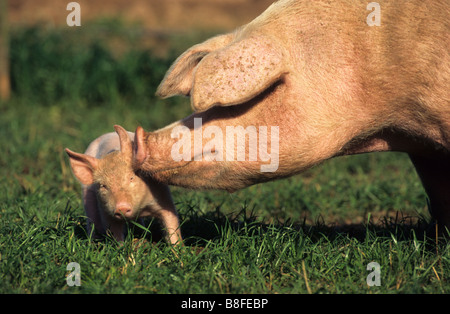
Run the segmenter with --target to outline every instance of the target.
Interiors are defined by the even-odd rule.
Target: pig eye
[[[130,181],[132,182],[134,180],[135,176],[131,176]]]
[[[108,187],[104,184],[100,184],[99,186],[101,190],[102,189],[106,190],[107,188]]]

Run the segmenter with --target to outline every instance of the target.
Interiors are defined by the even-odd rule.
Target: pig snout
[[[124,217],[127,218],[131,218],[132,216],[132,205],[126,202],[120,202],[116,204],[116,208],[114,214],[114,215],[116,218],[120,218]]]

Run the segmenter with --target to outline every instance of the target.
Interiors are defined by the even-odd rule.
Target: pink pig
[[[132,168],[132,138],[135,133],[128,132],[120,126],[115,126],[116,133],[107,133],[94,140],[89,146],[84,154],[75,153],[66,148],[66,151],[70,158],[71,167],[74,174],[81,184],[83,202],[87,217],[87,227],[89,234],[92,229],[91,223],[95,225],[96,232],[104,233],[109,229],[117,241],[124,241],[124,234],[125,220],[135,220],[141,217],[152,216],[160,219],[167,233],[167,238],[170,243],[175,244],[181,241],[178,217],[168,186],[157,182],[148,177],[142,177],[139,173],[135,173]]]
[[[163,97],[182,95],[189,96],[195,113],[160,130],[148,133],[139,128],[136,132],[135,168],[147,172],[161,182],[190,188],[236,190],[258,183],[294,175],[328,159],[338,156],[379,151],[398,151],[408,153],[422,181],[430,200],[432,214],[441,226],[450,226],[450,2],[446,0],[377,0],[380,19],[377,27],[367,21],[373,13],[365,2],[350,0],[329,1],[279,0],[251,22],[230,33],[214,37],[187,50],[171,66],[156,93]],[[241,151],[245,159],[232,158]],[[273,171],[265,171],[268,164]]]

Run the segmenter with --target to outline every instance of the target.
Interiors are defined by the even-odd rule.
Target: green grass
[[[181,98],[158,100],[153,94],[166,69],[181,51],[174,51],[167,58],[155,57],[152,52],[137,48],[114,54],[107,42],[68,31],[34,29],[17,29],[11,37],[11,55],[14,96],[11,100],[0,104],[0,293],[21,293],[450,293],[448,275],[450,268],[449,241],[444,238],[436,239],[427,211],[425,193],[407,156],[395,153],[375,154],[347,157],[329,161],[295,177],[250,187],[232,194],[219,191],[202,192],[173,188],[173,196],[180,214],[186,246],[173,249],[162,241],[155,242],[155,233],[145,232],[135,239],[130,234],[122,246],[109,238],[94,242],[86,235],[79,186],[71,173],[63,147],[82,152],[91,140],[106,132],[111,132],[115,123],[132,131],[138,124],[151,131],[190,113],[188,100]],[[373,260],[381,265],[381,287],[370,287],[366,284],[367,264]],[[75,261],[81,266],[81,287],[68,287],[66,265]],[[177,42],[179,48],[190,44]]]

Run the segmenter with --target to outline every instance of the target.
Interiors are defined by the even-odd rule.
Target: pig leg
[[[112,220],[109,226],[109,228],[115,239],[119,242],[123,242],[124,240],[124,228],[125,222],[121,221]]]
[[[163,225],[166,233],[166,237],[167,241],[173,245],[179,244],[182,242],[182,238],[180,230],[179,222],[178,217],[176,211],[169,209],[171,210],[163,210],[160,214],[160,218]]]
[[[165,185],[153,184],[153,191],[154,195],[157,195],[156,201],[159,208],[157,215],[160,220],[161,221],[166,234],[166,240],[173,245],[180,244],[182,243],[182,238],[180,230],[179,221],[176,209],[173,202],[169,188]]]
[[[114,219],[114,218],[107,215],[103,214],[103,222],[104,220],[106,227],[107,225],[107,229],[118,242],[123,242],[124,240],[124,233],[125,221],[121,220]]]
[[[82,193],[83,203],[85,211],[87,218],[87,232],[90,237],[92,230],[92,224],[95,227],[94,232],[94,238],[96,237],[96,233],[100,234],[104,234],[105,232],[104,224],[103,224],[99,210],[97,200],[96,193],[93,187],[84,185],[82,187]]]
[[[411,160],[421,180],[430,200],[430,213],[436,220],[441,230],[446,227],[450,229],[450,158],[440,157],[436,158],[432,157],[427,157],[419,155],[409,154]]]

